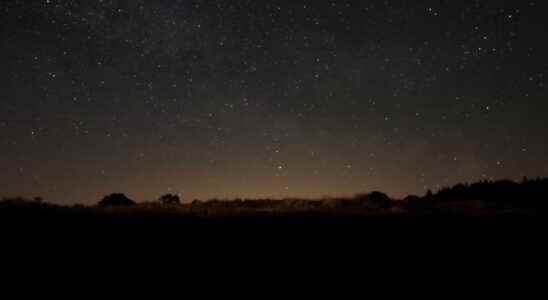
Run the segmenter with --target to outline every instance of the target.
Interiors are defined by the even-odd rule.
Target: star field
[[[449,0],[413,1],[233,1],[163,0],[23,1],[11,0],[0,3],[2,26],[0,89],[0,195],[42,196],[55,203],[94,203],[105,194],[120,191],[139,201],[151,200],[164,193],[181,193],[186,200],[220,197],[313,197],[345,195],[378,189],[396,197],[458,183],[490,179],[548,176],[548,109],[546,81],[548,74],[547,22],[541,1]]]

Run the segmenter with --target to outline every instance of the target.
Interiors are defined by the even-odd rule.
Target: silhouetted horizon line
[[[200,198],[196,197],[186,198],[182,198],[184,193],[172,193],[159,194],[156,199],[136,200],[134,198],[128,197],[132,202],[139,204],[146,204],[157,203],[159,198],[168,195],[174,195],[178,197],[181,205],[186,205],[198,202],[204,203],[211,202],[258,201],[286,201],[290,200],[297,201],[311,201],[309,202],[342,199],[352,199],[367,195],[374,193],[381,193],[385,195],[392,201],[403,201],[411,197],[425,198],[429,195],[436,195],[442,191],[460,186],[468,186],[485,183],[489,184],[511,182],[509,183],[520,184],[525,182],[548,181],[548,176],[543,176],[531,177],[523,176],[521,180],[516,180],[507,178],[497,179],[488,179],[472,181],[460,182],[451,185],[441,186],[436,189],[426,189],[423,195],[411,193],[401,197],[393,197],[381,190],[374,190],[335,195],[326,195],[318,197],[288,196],[278,197],[272,196],[250,197],[237,196],[229,197],[216,197]],[[61,201],[63,202],[51,201],[40,196],[33,197],[17,195],[18,196],[0,196],[0,201],[13,200],[32,201],[44,203],[49,205],[66,206],[83,206],[92,207],[97,205],[101,199],[93,203]],[[108,193],[102,197],[107,197],[113,195],[122,195],[125,197],[130,193],[118,191],[119,192]]]

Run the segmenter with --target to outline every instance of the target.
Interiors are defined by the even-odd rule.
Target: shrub
[[[115,193],[104,197],[98,204],[99,207],[115,207],[132,206],[136,205],[136,203],[125,195],[121,193]]]
[[[162,196],[158,199],[161,204],[166,205],[177,205],[181,203],[180,197],[177,195],[167,194]]]

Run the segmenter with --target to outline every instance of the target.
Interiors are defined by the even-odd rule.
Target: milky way
[[[93,203],[109,192],[124,192],[138,201],[151,200],[164,193],[181,193],[185,199],[220,197],[314,197],[344,195],[380,189],[396,197],[463,182],[490,179],[548,176],[548,93],[545,86],[548,67],[547,21],[541,1],[243,1],[131,0],[75,1],[2,1],[0,12],[2,22],[0,90],[0,196],[41,196],[49,201],[61,203]]]

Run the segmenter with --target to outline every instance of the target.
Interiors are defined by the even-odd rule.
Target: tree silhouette
[[[357,195],[357,199],[362,207],[366,207],[374,209],[388,209],[392,207],[392,200],[388,197],[390,196],[378,191],[374,191],[368,194],[363,194]]]
[[[128,198],[125,194],[119,193],[115,193],[104,197],[98,204],[99,207],[116,207],[129,206],[133,206],[137,204],[132,200]]]
[[[159,202],[164,205],[177,205],[181,203],[180,197],[177,195],[169,194],[165,194],[167,195],[164,195],[159,198]]]

